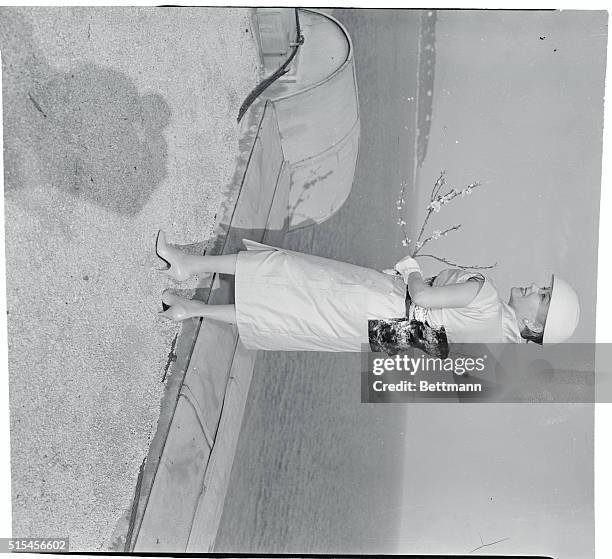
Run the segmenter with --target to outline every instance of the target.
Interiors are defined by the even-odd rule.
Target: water
[[[360,356],[356,354],[294,353],[261,352],[258,358],[216,546],[217,552],[296,553],[354,553],[395,552],[402,506],[401,489],[404,467],[406,410],[401,406],[360,404]],[[324,224],[288,236],[286,246],[379,269],[389,267],[404,253],[395,205],[402,181],[412,180],[414,160],[414,106],[406,99],[415,98],[419,12],[364,11],[336,10],[333,14],[346,25],[354,42],[362,122],[359,160],[351,196],[341,210]]]
[[[396,539],[403,461],[404,413],[399,407],[359,404],[359,359],[344,355],[306,356],[272,354],[266,361],[267,370],[258,369],[251,393],[218,540],[216,551],[319,553],[373,552],[387,546],[390,552]]]
[[[416,133],[413,101],[416,88],[419,12],[335,11],[354,39],[362,121],[360,152],[352,193],[343,208],[326,223],[287,238],[288,247],[380,269],[390,267],[404,252],[395,204],[402,181],[407,181],[406,219],[410,226],[420,225],[425,200],[442,168],[457,186],[484,178],[495,186],[447,210],[430,227],[464,223],[461,232],[436,245],[436,254],[465,262],[501,261],[493,276],[505,295],[505,285],[547,267],[566,274],[582,295],[584,309],[577,341],[594,339],[595,281],[596,270],[601,107],[605,53],[605,12],[493,12],[489,14],[442,11],[436,15],[436,85],[424,77],[418,94],[431,90],[433,111],[425,159],[413,184]],[[502,540],[490,552],[549,555],[559,557],[593,557],[593,406],[536,405],[376,406],[359,404],[359,355],[261,353],[258,359],[217,543],[217,551],[273,553],[468,553],[483,542]],[[425,275],[439,272],[439,264],[423,261]]]

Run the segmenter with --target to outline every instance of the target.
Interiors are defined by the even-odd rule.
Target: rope
[[[289,66],[296,55],[300,46],[304,43],[304,38],[301,33],[298,11],[298,8],[295,8],[296,32],[296,39],[293,45],[291,54],[283,64],[271,75],[260,82],[248,95],[240,108],[237,120],[239,123],[246,112],[253,102],[273,83],[279,78],[289,72]]]

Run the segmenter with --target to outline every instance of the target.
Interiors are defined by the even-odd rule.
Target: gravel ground
[[[161,381],[171,341],[178,328],[157,318],[161,291],[172,282],[155,272],[154,239],[161,226],[177,244],[201,242],[211,234],[216,213],[234,169],[238,131],[235,121],[240,103],[257,81],[258,61],[247,9],[65,8],[1,8],[0,13],[0,46],[3,60],[6,244],[12,455],[13,529],[14,536],[70,536],[73,551],[104,549],[121,515],[130,506],[138,471],[155,428],[164,385]]]

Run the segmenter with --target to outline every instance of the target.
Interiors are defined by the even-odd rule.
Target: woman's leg
[[[165,261],[169,266],[168,270],[162,270],[177,281],[182,281],[188,279],[193,275],[207,273],[235,274],[237,257],[237,254],[210,256],[189,255],[173,247],[167,245],[164,232],[159,231],[156,246],[156,251],[159,257]]]
[[[219,305],[209,305],[201,301],[184,298],[166,291],[162,295],[162,302],[169,308],[159,313],[160,315],[175,321],[180,321],[194,317],[201,317],[232,324],[236,324],[236,316],[235,305],[231,304]]]
[[[234,275],[236,268],[237,254],[219,255],[191,255],[178,252],[181,254],[182,264],[183,268],[190,272],[191,275],[206,273],[217,273]]]

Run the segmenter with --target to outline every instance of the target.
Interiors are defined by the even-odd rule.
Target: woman
[[[156,248],[158,256],[168,264],[167,274],[179,282],[201,273],[235,274],[235,305],[208,305],[200,301],[186,299],[166,291],[162,297],[164,308],[162,316],[178,321],[193,317],[201,317],[236,324],[242,341],[247,348],[283,351],[361,351],[378,345],[373,339],[381,324],[389,331],[389,324],[396,323],[422,327],[416,332],[411,328],[408,345],[422,346],[417,338],[433,333],[434,345],[449,343],[493,343],[514,342],[558,343],[570,337],[576,328],[579,316],[578,299],[573,289],[560,278],[554,278],[549,287],[513,287],[508,303],[501,301],[493,283],[481,274],[455,269],[445,270],[429,280],[424,280],[417,262],[409,256],[398,262],[393,270],[378,271],[346,263],[244,240],[247,250],[236,254],[216,256],[198,256],[188,255],[167,244],[164,233],[159,231]],[[393,340],[400,339],[396,331]]]

